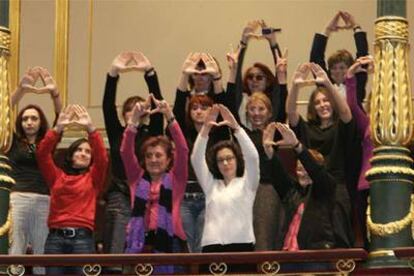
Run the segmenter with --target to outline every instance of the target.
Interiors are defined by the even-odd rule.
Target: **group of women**
[[[11,99],[15,105],[25,93],[49,93],[54,102],[56,117],[52,130],[48,128],[46,117],[37,105],[29,105],[21,109],[16,120],[16,130],[9,156],[15,182],[10,201],[14,219],[10,254],[24,254],[30,243],[35,254],[52,254],[91,253],[95,251],[95,242],[93,238],[97,197],[105,190],[104,253],[174,252],[230,252],[235,251],[324,249],[354,246],[354,225],[365,225],[363,218],[368,186],[363,175],[369,166],[368,160],[372,152],[369,136],[368,120],[362,105],[367,77],[372,61],[368,54],[366,35],[348,12],[338,12],[322,34],[315,34],[310,62],[300,65],[293,75],[289,90],[287,84],[287,54],[281,52],[276,39],[276,30],[267,26],[263,20],[249,22],[243,30],[239,48],[227,55],[230,71],[226,90],[223,89],[221,69],[214,57],[207,53],[190,53],[183,64],[173,108],[163,99],[155,68],[141,52],[130,51],[119,54],[113,61],[107,75],[103,101],[104,120],[110,148],[110,181],[105,180],[109,159],[102,140],[85,108],[78,105],[70,105],[62,110],[58,91],[52,77],[43,67],[33,67],[26,72]],[[116,105],[117,84],[122,73],[127,71],[143,72],[149,91],[148,97],[135,96],[124,100],[121,120],[118,115]],[[268,40],[274,63],[274,71],[258,61],[243,72],[243,60],[252,37],[261,29],[262,36]],[[357,48],[357,60],[346,49],[334,53],[325,65],[324,54],[329,34],[345,28],[353,29]],[[65,128],[72,125],[81,126],[89,135],[70,144],[60,165],[52,157]],[[298,114],[296,101],[302,87],[315,84],[316,88],[310,97],[306,121]],[[78,267],[47,267],[47,274],[77,273]],[[172,273],[182,268],[170,266],[158,266],[158,272]],[[35,85],[38,78],[44,83],[42,88]],[[341,17],[346,26],[338,26]],[[39,274],[43,268],[36,268]]]

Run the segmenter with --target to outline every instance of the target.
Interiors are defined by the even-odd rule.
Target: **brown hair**
[[[254,92],[263,92],[267,95],[270,96],[270,95],[273,90],[275,85],[276,79],[271,70],[265,65],[261,63],[257,62],[256,62],[249,68],[246,71],[243,78],[243,92],[248,93],[246,94],[250,95]],[[250,91],[248,84],[247,77],[253,68],[257,68],[260,69],[265,76],[266,78],[266,87],[265,91]]]
[[[209,169],[212,174],[214,178],[219,179],[224,179],[224,178],[220,171],[218,167],[217,159],[217,154],[221,149],[227,148],[232,151],[236,158],[237,165],[236,176],[239,177],[243,176],[244,172],[244,161],[242,153],[239,145],[232,141],[228,140],[224,140],[219,142],[210,148],[207,154],[207,162]]]
[[[164,149],[167,156],[170,160],[170,163],[167,169],[168,172],[172,167],[174,161],[173,146],[171,142],[166,136],[160,135],[156,136],[150,137],[144,141],[141,147],[141,149],[139,153],[139,163],[141,167],[145,170],[146,170],[145,161],[145,154],[149,147],[153,147],[160,146]]]
[[[329,70],[336,64],[342,62],[344,62],[349,68],[354,62],[354,60],[351,53],[348,51],[344,49],[340,50],[339,50],[332,54],[328,59],[328,66]]]
[[[22,126],[23,114],[26,110],[31,109],[33,109],[37,111],[39,116],[40,121],[40,125],[36,138],[36,144],[40,142],[43,138],[48,130],[49,126],[47,119],[44,113],[39,106],[31,104],[30,104],[26,106],[19,112],[19,113],[16,119],[15,126],[17,139],[21,141],[26,141],[26,135],[24,131]]]
[[[143,102],[146,100],[139,96],[133,96],[128,98],[124,101],[122,108],[122,116],[124,117],[126,113],[132,110],[137,102]]]
[[[323,87],[319,87],[313,91],[310,97],[308,104],[307,113],[307,117],[308,123],[317,125],[321,125],[321,121],[316,111],[314,102],[316,97],[319,93],[321,93],[328,97],[329,100],[327,89]],[[338,116],[333,104],[330,100],[332,109],[333,122],[337,120]]]

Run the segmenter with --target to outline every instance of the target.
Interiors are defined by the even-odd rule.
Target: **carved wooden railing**
[[[0,255],[0,265],[7,266],[7,271],[8,275],[25,275],[26,271],[25,267],[34,266],[82,266],[85,275],[102,275],[102,266],[131,266],[136,275],[152,275],[155,265],[179,265],[190,267],[196,265],[208,265],[210,274],[213,275],[223,275],[227,273],[228,266],[232,264],[257,264],[257,272],[249,272],[248,275],[274,275],[286,272],[283,265],[287,263],[324,263],[331,264],[325,271],[311,271],[314,272],[346,275],[355,270],[357,262],[361,261],[366,259],[368,254],[364,249],[332,249],[330,250],[306,250],[295,252],[274,251],[260,252],[246,252],[230,253],[170,254],[100,254],[78,255],[22,255],[18,256]],[[294,272],[290,266],[289,273]],[[299,264],[297,268],[302,267]],[[301,271],[302,274],[307,271]],[[193,271],[191,275],[195,275]]]

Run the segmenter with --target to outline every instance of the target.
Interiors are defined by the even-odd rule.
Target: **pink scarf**
[[[297,237],[301,222],[302,216],[304,209],[304,203],[301,203],[298,207],[296,212],[291,222],[287,233],[285,239],[284,243],[283,250],[290,251],[295,251],[299,250],[298,242],[297,241]]]

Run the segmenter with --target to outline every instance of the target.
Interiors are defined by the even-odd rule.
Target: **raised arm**
[[[223,105],[219,105],[220,113],[223,118],[222,124],[226,124],[232,129],[234,130],[234,134],[237,139],[241,149],[243,156],[245,165],[245,169],[244,176],[245,176],[250,189],[255,191],[258,187],[260,175],[259,162],[259,155],[255,146],[243,128],[242,129],[228,108]]]
[[[363,135],[369,126],[369,119],[365,112],[359,104],[357,96],[357,90],[356,92],[357,82],[355,76],[361,72],[367,74],[367,70],[361,66],[366,65],[370,68],[374,67],[373,66],[373,62],[372,58],[367,56],[368,57],[362,57],[357,60],[348,70],[346,76],[346,82],[345,80],[347,95],[347,102],[351,110],[352,114],[355,119],[356,123],[359,133]]]
[[[91,146],[93,159],[90,170],[94,185],[95,189],[102,191],[104,187],[108,165],[109,162],[106,150],[101,136],[96,130],[95,126],[93,125],[92,120],[85,107],[78,105],[73,105],[72,107],[75,114],[77,118],[75,122],[86,129],[88,133],[88,139]]]
[[[309,64],[306,63],[299,66],[298,67],[295,72],[292,79],[292,84],[287,96],[286,105],[286,111],[289,124],[293,127],[296,127],[299,121],[300,116],[297,110],[297,102],[299,91],[301,87],[307,84],[306,78],[310,70]]]
[[[120,120],[118,116],[118,112],[116,106],[116,102],[117,84],[119,80],[119,74],[126,71],[127,66],[125,65],[130,61],[130,56],[129,52],[123,52],[114,58],[107,74],[106,79],[103,101],[102,106],[103,110],[103,114],[106,131],[110,142],[113,141],[122,134],[123,128]]]
[[[317,84],[324,86],[328,92],[328,94],[334,105],[341,121],[348,123],[352,118],[352,114],[350,109],[345,99],[338,92],[335,87],[331,82],[325,71],[318,65],[314,63],[311,63],[310,66],[312,73],[316,76],[315,80]]]
[[[338,23],[341,16],[341,12],[337,12],[333,18],[329,21],[327,25],[321,33],[316,33],[313,40],[310,57],[310,62],[318,64],[321,68],[327,72],[327,69],[325,61],[325,53],[328,39],[331,33],[338,31]]]
[[[143,171],[139,163],[135,153],[135,138],[137,134],[137,129],[140,123],[141,118],[147,114],[148,114],[148,107],[145,107],[138,102],[134,107],[132,112],[133,112],[131,117],[124,132],[120,150],[121,157],[124,165],[126,175],[129,183],[131,184],[137,181],[140,176],[141,176]]]
[[[39,144],[36,153],[36,158],[38,161],[38,165],[44,177],[46,182],[49,186],[53,186],[56,180],[61,173],[62,175],[62,170],[56,165],[53,159],[53,153],[55,149],[58,142],[60,141],[63,130],[69,123],[74,114],[73,106],[67,106],[59,115],[55,127],[47,132],[45,136]]]
[[[206,119],[203,126],[198,135],[194,144],[192,151],[191,157],[191,161],[194,171],[205,194],[209,194],[212,188],[211,186],[213,182],[213,176],[209,170],[206,160],[206,153],[207,145],[209,137],[209,133],[211,129],[216,123],[217,118],[219,113],[219,109],[218,105],[214,105],[211,110]]]

